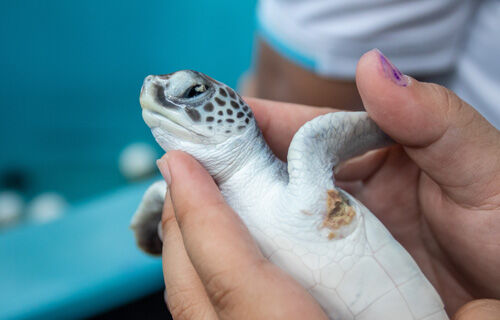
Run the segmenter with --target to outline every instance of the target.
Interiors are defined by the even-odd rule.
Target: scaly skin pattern
[[[292,276],[315,297],[331,319],[368,319],[429,320],[448,319],[439,296],[411,257],[372,213],[357,200],[334,185],[332,169],[337,163],[375,148],[386,146],[392,142],[365,113],[332,113],[314,119],[303,126],[295,135],[290,146],[286,164],[275,157],[265,142],[253,118],[243,128],[239,128],[226,118],[215,128],[217,121],[206,119],[222,110],[222,115],[227,115],[227,108],[232,108],[230,100],[238,104],[237,111],[247,107],[239,96],[220,95],[220,87],[226,92],[234,92],[215,80],[191,71],[181,71],[170,75],[147,79],[140,96],[144,117],[159,144],[166,150],[178,149],[189,153],[199,161],[215,179],[228,204],[238,213],[267,258]],[[155,240],[158,236],[154,226],[159,222],[166,185],[161,181],[152,186],[146,193],[132,223],[139,244],[149,252],[158,253]],[[166,103],[159,105],[154,98],[159,95],[175,102],[175,108]],[[225,101],[215,108],[205,108],[207,101],[217,106],[216,98]],[[194,108],[201,112],[193,117],[183,109]],[[194,132],[193,136],[179,129],[178,125]],[[193,93],[193,88],[203,93]]]

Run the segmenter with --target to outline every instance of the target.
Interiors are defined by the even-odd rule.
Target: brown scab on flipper
[[[321,228],[327,228],[331,230],[328,236],[330,240],[336,237],[334,231],[339,229],[343,226],[349,225],[355,217],[355,212],[353,208],[349,203],[349,200],[343,196],[336,190],[327,190],[327,213],[322,223]]]

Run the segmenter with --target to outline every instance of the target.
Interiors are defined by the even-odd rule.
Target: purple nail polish
[[[376,49],[377,53],[379,54],[381,65],[385,75],[393,82],[398,85],[401,86],[405,87],[409,84],[408,77],[400,72],[398,68],[390,62],[390,61],[380,50]]]

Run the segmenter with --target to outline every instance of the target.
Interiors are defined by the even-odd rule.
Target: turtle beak
[[[143,95],[152,82],[154,78],[154,76],[152,75],[148,75],[144,80],[142,87],[141,86],[140,99],[141,99]]]
[[[140,100],[141,107],[160,114],[167,115],[175,111],[179,112],[181,106],[176,104],[166,97],[164,88],[169,85],[165,81],[158,76],[149,75],[145,79],[143,85],[141,89]]]

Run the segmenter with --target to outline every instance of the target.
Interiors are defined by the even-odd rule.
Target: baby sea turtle
[[[368,319],[429,320],[448,319],[440,297],[409,254],[391,235],[379,220],[355,198],[334,185],[331,169],[340,162],[373,149],[393,143],[364,112],[342,112],[330,113],[313,119],[300,128],[290,144],[286,164],[276,157],[265,142],[249,107],[231,88],[199,72],[187,70],[159,76],[149,76],[145,79],[140,96],[143,117],[160,146],[166,151],[176,149],[189,153],[205,167],[215,180],[229,205],[239,214],[267,258],[292,276],[308,290],[332,319]],[[161,253],[161,242],[157,231],[166,190],[166,182],[160,181],[152,185],[146,192],[132,222],[138,244],[144,250],[153,254]]]

